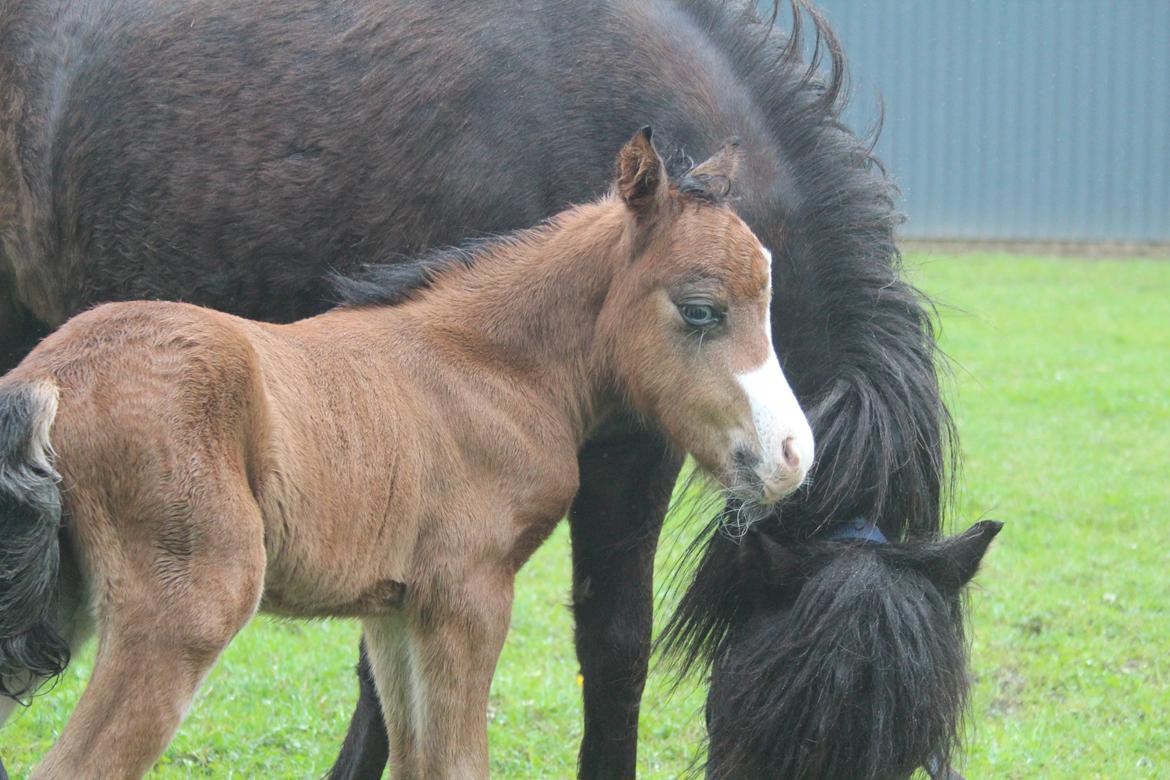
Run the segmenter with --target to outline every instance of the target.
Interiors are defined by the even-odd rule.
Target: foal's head
[[[656,421],[675,444],[691,453],[701,466],[741,498],[770,504],[792,492],[803,482],[813,461],[813,439],[809,424],[783,374],[772,343],[770,307],[772,296],[770,253],[747,226],[723,201],[731,187],[740,154],[734,142],[676,182],[670,182],[647,127],[628,142],[619,156],[615,195],[624,204],[630,248],[629,261],[617,274],[598,323],[616,382],[634,409]]]

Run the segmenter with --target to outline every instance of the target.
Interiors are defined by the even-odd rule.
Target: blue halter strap
[[[860,541],[875,544],[887,544],[888,540],[877,525],[863,516],[859,516],[832,526],[822,538],[833,541]]]

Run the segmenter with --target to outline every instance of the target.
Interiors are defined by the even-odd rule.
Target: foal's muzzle
[[[757,501],[764,505],[771,505],[786,497],[799,488],[806,478],[809,465],[793,438],[789,437],[781,445],[779,463],[770,463],[758,454],[747,448],[738,448],[734,454],[735,472],[735,482],[731,487],[732,494],[741,499]]]

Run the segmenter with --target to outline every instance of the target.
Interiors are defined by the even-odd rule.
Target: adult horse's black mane
[[[901,217],[894,207],[896,190],[867,142],[850,132],[839,120],[848,98],[845,59],[836,36],[817,12],[803,3],[793,3],[792,29],[786,39],[771,33],[769,20],[748,20],[735,9],[719,4],[694,2],[685,4],[724,49],[768,113],[769,126],[786,155],[796,198],[777,191],[777,200],[793,202],[784,219],[776,288],[783,301],[774,315],[782,361],[811,417],[817,440],[817,461],[811,486],[767,522],[766,530],[783,539],[804,539],[839,520],[860,514],[873,519],[891,537],[932,537],[938,535],[948,452],[954,452],[952,422],[938,392],[935,368],[937,354],[928,300],[900,276],[900,256],[892,234]],[[710,609],[723,589],[714,570],[722,543],[714,536],[694,583],[672,621],[665,640],[667,649],[683,651],[687,663],[712,655],[735,608]],[[805,59],[802,11],[812,20],[815,38],[811,58]],[[816,258],[816,266],[796,268],[798,257]]]

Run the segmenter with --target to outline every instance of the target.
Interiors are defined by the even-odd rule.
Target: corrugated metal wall
[[[1170,0],[818,0],[820,6],[842,39],[855,85],[855,101],[848,118],[854,128],[872,126],[879,92],[885,106],[885,126],[877,149],[903,190],[902,206],[909,218],[901,234],[917,238],[1142,241],[1170,242]]]

